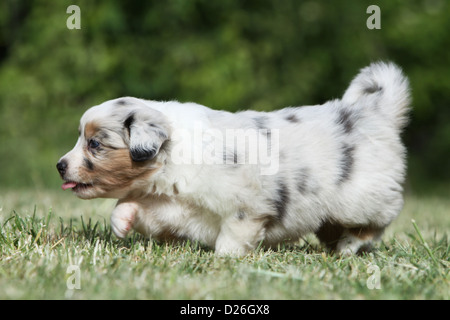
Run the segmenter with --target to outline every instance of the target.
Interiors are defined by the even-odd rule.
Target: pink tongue
[[[77,183],[75,182],[67,182],[63,184],[62,187],[63,190],[67,190],[67,189],[76,187],[77,185]]]

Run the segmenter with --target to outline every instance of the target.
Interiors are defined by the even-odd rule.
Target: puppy
[[[272,112],[245,111],[236,113],[216,111],[194,103],[158,102],[126,97],[108,101],[87,110],[80,120],[78,141],[73,149],[59,160],[57,168],[64,182],[62,189],[71,189],[79,198],[88,199],[100,197],[119,199],[111,218],[112,231],[122,239],[132,229],[155,239],[193,239],[214,248],[218,254],[244,255],[261,244],[272,246],[284,241],[294,241],[308,233],[315,233],[323,244],[339,254],[353,254],[370,247],[373,242],[380,239],[384,229],[396,218],[403,206],[402,190],[405,174],[405,149],[399,136],[407,121],[410,99],[408,81],[394,64],[374,63],[360,71],[340,100],[333,100],[322,105],[286,108]]]

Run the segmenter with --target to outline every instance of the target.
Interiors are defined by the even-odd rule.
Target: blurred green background
[[[444,0],[376,1],[381,10],[381,30],[368,30],[366,8],[375,1],[226,0],[105,1],[3,0],[0,4],[0,188],[59,188],[60,182],[55,165],[60,156],[72,148],[76,140],[79,118],[86,109],[107,100],[125,95],[157,100],[192,101],[215,108],[233,111],[246,109],[271,110],[288,106],[322,103],[333,98],[339,98],[359,69],[376,60],[390,60],[401,66],[410,79],[413,98],[412,120],[404,135],[409,152],[409,170],[406,188],[412,192],[433,191],[435,187],[446,188],[450,180],[450,2]],[[77,4],[81,10],[81,30],[69,30],[66,26],[67,6]]]

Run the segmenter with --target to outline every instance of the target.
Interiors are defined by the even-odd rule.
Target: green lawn
[[[407,196],[404,210],[397,221],[387,230],[383,241],[377,250],[367,255],[354,257],[338,257],[324,252],[314,237],[310,236],[295,245],[282,245],[276,250],[261,249],[243,258],[216,257],[212,251],[194,243],[161,243],[144,239],[133,232],[126,241],[119,240],[110,233],[109,216],[114,204],[112,200],[81,201],[69,193],[44,191],[2,191],[0,195],[0,299],[265,299],[450,299],[449,253],[448,232],[450,225],[450,199]],[[80,289],[72,288],[79,283]]]

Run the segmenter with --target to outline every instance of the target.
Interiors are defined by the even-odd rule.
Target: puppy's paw
[[[343,257],[349,257],[356,254],[363,252],[369,252],[372,247],[372,239],[364,240],[352,235],[347,235],[341,239],[338,243],[336,248],[336,252]]]
[[[130,230],[133,228],[135,218],[137,211],[137,206],[132,204],[126,203],[122,203],[117,206],[114,210],[111,217],[111,225],[113,233],[119,238],[125,238]]]
[[[254,247],[251,244],[239,241],[238,239],[227,236],[222,232],[216,240],[215,249],[215,253],[220,256],[226,256],[241,257],[246,255]]]
[[[379,241],[383,232],[384,228],[363,227],[361,228],[353,228],[345,230],[343,234],[338,242],[336,247],[336,251],[339,255],[344,256],[350,256],[355,254],[359,254],[363,252],[370,252],[373,247],[373,243]]]
[[[248,252],[248,251],[244,246],[240,246],[235,244],[229,245],[223,243],[221,244],[216,244],[215,251],[215,253],[219,256],[244,257],[242,256],[245,256]]]

